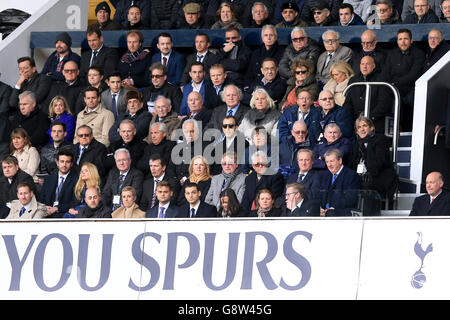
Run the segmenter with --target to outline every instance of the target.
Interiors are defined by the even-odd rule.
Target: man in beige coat
[[[17,194],[18,200],[13,200],[11,203],[11,207],[10,212],[6,219],[37,219],[44,218],[47,213],[46,206],[38,202],[32,190],[30,185],[26,183],[19,183],[17,189]]]
[[[107,147],[110,145],[108,134],[110,129],[114,123],[115,120],[114,115],[112,112],[102,106],[100,102],[100,96],[97,88],[92,87],[88,87],[85,91],[84,96],[86,107],[78,114],[76,124],[76,130],[82,125],[87,125],[92,128],[93,134],[95,139],[99,142],[103,144]],[[74,139],[74,143],[78,143],[77,139]]]

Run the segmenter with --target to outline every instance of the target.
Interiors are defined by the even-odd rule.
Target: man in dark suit
[[[314,154],[312,150],[308,149],[300,149],[297,154],[297,161],[299,170],[295,171],[293,175],[289,176],[286,182],[287,184],[296,182],[301,183],[305,186],[307,195],[309,199],[316,199],[319,197],[320,179],[320,173],[312,168],[314,161]]]
[[[51,78],[46,76],[47,75],[39,74],[36,70],[36,65],[34,59],[30,57],[22,57],[17,60],[19,71],[20,76],[9,97],[9,106],[14,110],[18,110],[19,104],[19,95],[26,91],[32,91],[36,96],[36,100],[38,104],[42,104],[47,97],[50,90],[51,84]],[[48,110],[48,103],[47,108]]]
[[[23,171],[19,168],[18,161],[14,156],[8,155],[3,158],[1,164],[3,173],[0,177],[0,203],[5,206],[0,208],[0,218],[4,218],[8,215],[9,211],[8,205],[10,206],[13,200],[17,199],[17,187],[19,183],[27,183],[32,187],[32,191],[36,194],[36,190],[34,182],[32,177],[27,173]]]
[[[185,186],[185,196],[188,203],[180,207],[179,206],[178,218],[208,218],[217,217],[217,211],[215,207],[204,202],[200,201],[201,192],[199,189],[197,184],[188,182]]]
[[[140,203],[140,207],[144,212],[149,210],[158,204],[158,201],[156,189],[159,184],[164,181],[170,184],[171,193],[172,195],[170,199],[175,205],[176,201],[180,187],[179,183],[175,177],[166,171],[167,165],[164,155],[158,154],[152,154],[149,160],[149,164],[151,176],[144,181],[143,187],[143,191]]]
[[[235,117],[237,121],[237,125],[239,126],[246,112],[250,110],[249,106],[241,103],[243,96],[241,89],[234,85],[227,85],[223,90],[221,94],[222,99],[225,104],[214,109],[211,118],[210,122],[208,124],[208,128],[214,128],[218,130],[221,130],[223,119],[227,116],[231,115]]]
[[[106,81],[109,88],[101,93],[101,98],[102,106],[114,113],[116,119],[121,115],[125,114],[127,110],[127,102],[125,99],[126,94],[129,90],[121,86],[122,81],[121,74],[117,71],[113,71],[109,76]]]
[[[174,204],[173,197],[173,193],[171,184],[167,181],[162,181],[157,184],[156,189],[156,196],[159,204],[153,206],[150,210],[147,210],[146,214],[146,218],[173,218],[177,217],[178,213],[178,207]]]
[[[282,199],[276,199],[281,197],[284,189],[284,178],[280,173],[274,172],[272,168],[269,168],[269,164],[267,156],[265,152],[260,150],[254,153],[251,158],[252,162],[253,172],[245,178],[245,191],[241,203],[242,208],[248,211],[255,210],[256,206],[255,201],[258,191],[266,188],[272,191],[274,199],[277,204]]]
[[[199,92],[195,92],[195,91],[190,93],[187,99],[187,106],[188,111],[187,115],[185,115],[181,124],[187,119],[193,119],[197,121],[202,123],[202,130],[205,130],[211,118],[212,110],[205,108],[204,105],[202,96]]]
[[[111,206],[113,211],[121,206],[121,191],[123,187],[128,186],[134,187],[136,191],[136,202],[138,205],[142,195],[143,173],[131,166],[131,157],[129,152],[126,148],[122,148],[115,151],[114,156],[116,164],[116,167],[109,171],[107,180],[102,193],[102,198],[106,207],[111,208]]]
[[[104,79],[108,78],[111,73],[116,69],[118,61],[118,56],[117,51],[113,48],[109,48],[104,45],[102,33],[99,28],[94,25],[92,25],[87,28],[86,36],[90,50],[83,52],[81,56],[80,71],[80,77],[85,84],[88,84],[87,77],[89,67],[93,66],[102,67],[104,71]]]
[[[103,164],[103,160],[106,154],[106,149],[105,145],[99,142],[93,137],[93,133],[91,128],[87,125],[83,125],[78,128],[76,132],[76,136],[79,142],[73,145],[72,150],[74,157],[74,164],[76,168],[77,172],[79,172],[83,163],[88,162],[94,164],[97,168],[99,175],[103,178],[106,174],[105,169]]]
[[[308,200],[306,194],[306,189],[304,183],[293,182],[286,185],[285,200],[286,207],[283,207],[282,214],[281,216],[285,216],[289,217],[294,216],[300,216],[304,217],[313,216],[319,216],[320,211],[320,207],[318,201],[314,200]]]
[[[186,58],[186,65],[183,72],[180,83],[180,86],[184,86],[192,80],[189,74],[191,66],[194,62],[198,61],[203,63],[205,71],[205,79],[209,80],[209,71],[212,65],[216,64],[219,60],[217,56],[209,50],[210,44],[210,40],[208,35],[204,33],[200,33],[195,36],[195,52]]]
[[[161,95],[171,100],[172,109],[178,113],[180,106],[182,98],[182,93],[180,88],[168,82],[168,68],[158,61],[152,64],[150,68],[151,78],[152,85],[144,88],[142,92],[144,96],[144,101],[148,107],[150,112],[155,112],[154,109],[157,97]]]
[[[195,61],[191,64],[191,68],[189,73],[191,77],[191,82],[183,86],[183,96],[181,104],[179,110],[179,115],[182,116],[187,115],[189,111],[188,108],[188,97],[192,92],[196,92],[200,94],[203,101],[205,98],[205,83],[206,85],[205,76],[205,72],[203,63]]]
[[[212,109],[223,104],[222,97],[221,99],[221,94],[223,90],[230,82],[227,77],[224,67],[220,64],[213,64],[210,69],[210,81],[206,82],[205,89],[205,107]]]
[[[321,177],[320,189],[321,191],[321,203],[320,216],[351,216],[351,209],[356,208],[358,200],[358,191],[360,188],[360,176],[354,171],[342,165],[343,156],[340,150],[336,149],[331,149],[326,152],[324,156],[328,171],[324,172]]]
[[[417,197],[414,201],[410,214],[410,216],[445,216],[450,215],[450,193],[444,190],[443,187],[444,184],[443,177],[440,172],[432,172],[427,175],[426,180],[426,186],[427,194]]]
[[[185,62],[184,61],[184,56],[180,53],[176,52],[173,48],[172,36],[168,33],[160,33],[157,38],[158,39],[157,46],[160,52],[153,55],[152,59],[152,63],[159,62],[168,67],[167,81],[175,86],[179,86]]]
[[[77,174],[75,170],[72,170],[73,164],[73,155],[70,149],[61,149],[57,155],[57,163],[58,171],[46,177],[41,191],[38,198],[38,201],[46,205],[47,217],[52,218],[61,218],[65,212],[66,212],[71,208],[73,200],[75,202],[74,188],[77,182]]]

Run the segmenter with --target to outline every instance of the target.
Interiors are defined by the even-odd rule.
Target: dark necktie
[[[202,62],[204,55],[197,55],[197,60],[198,62]]]
[[[59,195],[63,186],[64,182],[64,177],[61,176],[60,178],[60,182],[58,186],[57,187],[56,192],[55,201],[58,201]]]
[[[195,209],[193,208],[191,208],[191,213],[190,217],[193,218],[195,217]]]
[[[232,116],[233,115],[233,111],[231,109],[227,112],[227,116]]]
[[[323,69],[322,67],[322,72],[320,73],[324,73],[323,72],[327,67],[329,63],[330,59],[331,61],[332,55],[331,53],[328,53],[328,55],[324,64]]]
[[[115,114],[113,115],[118,116],[117,108],[117,104],[116,99],[117,94],[112,94],[112,103],[111,107],[112,109],[111,111]]]
[[[302,182],[305,175],[300,173],[298,176],[297,182],[301,183]]]
[[[78,160],[77,161],[77,165],[79,165],[81,158],[86,148],[87,147],[81,147],[79,154]]]
[[[155,183],[155,187],[152,197],[152,201],[151,205],[150,209],[151,208],[155,205],[156,201],[156,190],[157,184],[161,181],[156,179],[155,180],[154,185]]]
[[[117,191],[117,195],[118,193],[119,195],[122,188],[122,184],[123,186],[125,176],[124,174],[120,174],[119,181],[119,185]]]
[[[90,67],[93,65],[95,65],[95,60],[98,53],[97,49],[96,51],[95,49],[92,54],[90,63]]]
[[[24,208],[26,207],[22,207],[21,212],[20,210],[19,217],[20,217],[24,214],[26,209]]]
[[[167,66],[167,58],[165,57],[163,57],[163,65],[166,66]]]

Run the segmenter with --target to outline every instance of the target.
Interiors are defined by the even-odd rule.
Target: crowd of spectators
[[[450,23],[450,1],[404,0],[350,1],[327,0],[307,1],[278,0],[242,1],[119,0],[110,2],[115,6],[114,18],[107,2],[100,2],[94,10],[98,21],[87,28],[86,37],[89,47],[80,56],[71,50],[72,40],[68,33],[62,31],[55,39],[55,49],[39,73],[32,57],[18,57],[18,79],[14,87],[0,83],[0,111],[2,174],[0,178],[0,218],[81,218],[335,216],[350,215],[358,206],[358,189],[374,190],[391,202],[397,189],[398,177],[389,153],[390,141],[385,135],[385,118],[393,113],[393,100],[388,90],[380,86],[371,90],[371,113],[364,118],[365,87],[353,87],[345,97],[342,92],[353,82],[384,81],[397,87],[401,96],[402,131],[411,130],[414,101],[414,82],[450,49],[441,32],[436,28],[429,32],[426,48],[415,44],[410,30],[399,24],[394,48],[384,48],[378,44],[376,33],[369,28],[361,34],[361,48],[353,49],[341,42],[339,32],[324,27],[320,43],[307,36],[306,26],[341,26],[412,23]],[[208,34],[198,31],[192,51],[187,55],[175,49],[170,32],[160,32],[153,48],[144,47],[144,37],[141,31],[147,29],[224,29],[224,45],[213,49]],[[126,30],[126,48],[124,52],[104,45],[102,30]],[[240,28],[260,28],[262,44],[254,48],[246,45],[240,33]],[[285,47],[277,42],[277,28],[291,28],[291,42]]]

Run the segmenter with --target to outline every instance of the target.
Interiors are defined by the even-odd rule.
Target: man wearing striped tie
[[[339,149],[331,149],[326,152],[324,156],[328,171],[323,174],[321,178],[320,188],[321,192],[321,203],[320,216],[351,216],[351,209],[356,208],[358,200],[358,194],[360,187],[360,178],[358,174],[351,169],[342,165],[343,155]]]
[[[11,209],[9,214],[5,219],[40,219],[46,217],[46,208],[44,204],[37,202],[36,198],[32,189],[30,185],[26,183],[19,183],[17,189],[17,194],[18,200],[12,201],[11,205]]]

